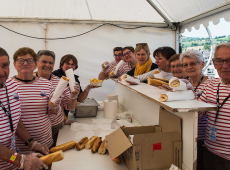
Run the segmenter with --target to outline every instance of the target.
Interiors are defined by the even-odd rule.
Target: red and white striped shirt
[[[21,119],[26,129],[33,139],[38,142],[46,145],[49,147],[51,147],[53,143],[51,126],[51,122],[49,118],[49,114],[51,114],[49,111],[48,107],[48,103],[50,99],[50,95],[52,94],[54,89],[51,82],[50,81],[40,77],[36,82],[30,83],[26,83],[18,82],[17,80],[19,99],[20,99],[21,113]],[[20,139],[16,137],[16,147],[19,148],[21,153],[32,153],[29,149]]]
[[[208,149],[215,154],[220,156],[226,159],[230,160],[230,99],[228,99],[224,105],[222,107],[219,112],[215,127],[217,129],[216,140],[217,141],[213,141],[209,139],[210,126],[211,127],[215,126],[214,125],[215,118],[216,114],[216,111],[207,111],[206,113],[208,118],[206,131],[205,138],[205,144]],[[217,89],[221,79],[217,78],[213,79],[205,86],[204,91],[201,96],[199,100],[212,104],[217,105],[217,98],[216,100],[217,94]],[[226,97],[230,94],[230,87],[229,85],[225,85],[222,83],[220,84],[219,93],[219,103],[222,104],[222,103]]]
[[[8,95],[10,108],[12,121],[13,121],[14,134],[15,134],[18,124],[21,114],[20,106],[20,102],[18,98],[17,99],[18,94],[17,90],[18,90],[17,84],[14,80],[10,79],[7,79],[6,82],[7,93]],[[9,119],[8,117],[3,110],[1,106],[0,108],[0,143],[6,147],[7,149],[11,149],[11,139],[12,135],[10,127]],[[0,89],[0,100],[8,112],[8,106],[5,87],[1,88]],[[18,168],[13,165],[13,164],[0,160],[0,169],[3,170],[13,170]],[[16,151],[16,149],[13,149],[13,151]]]
[[[204,141],[205,139],[205,134],[207,123],[207,115],[199,117],[198,122],[198,136],[197,140]],[[197,87],[197,90],[195,86],[193,89],[194,90],[196,89],[195,95],[196,99],[200,99],[199,98],[203,92],[205,87],[205,86],[212,80],[208,78],[208,79]]]
[[[115,76],[115,77],[119,77],[126,73],[132,69],[131,65],[129,63],[125,62],[118,70],[116,75]],[[114,71],[115,71],[116,67],[117,64],[116,64],[109,70]],[[108,73],[109,68],[107,71]]]
[[[63,111],[63,109],[59,109],[58,113],[55,115],[56,114],[51,114],[49,115],[52,126],[54,126],[64,121],[64,117],[65,115]],[[70,93],[70,91],[68,87],[66,87],[64,93],[63,91],[61,104],[67,111],[68,109],[68,104]],[[50,80],[54,88],[56,88],[60,80],[60,78],[52,74]]]

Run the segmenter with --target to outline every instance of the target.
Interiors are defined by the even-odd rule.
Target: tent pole
[[[180,39],[179,26],[175,32],[176,39],[175,37],[176,42],[174,43],[176,43],[176,47],[175,50],[178,55],[180,52],[179,53],[180,49],[179,51],[180,47]]]
[[[206,30],[209,36],[210,42],[211,43],[210,48],[211,46],[210,55],[208,61],[202,71],[204,73],[208,67],[213,57],[213,41],[211,33],[208,27],[206,27]]]
[[[156,11],[165,21],[165,22],[169,24],[170,27],[174,28],[175,27],[172,22],[167,18],[169,17],[165,17],[167,16],[154,4],[151,0],[146,0]]]

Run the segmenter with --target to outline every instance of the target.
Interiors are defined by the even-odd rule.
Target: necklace
[[[194,91],[195,93],[198,87],[201,83],[204,77],[204,76],[203,74],[199,82]]]
[[[30,82],[34,81],[36,77],[34,76],[32,80],[23,80],[19,78],[18,79],[15,75],[14,78],[20,81],[28,83],[29,82]]]

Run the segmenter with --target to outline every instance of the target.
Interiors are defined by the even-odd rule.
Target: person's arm
[[[149,72],[141,75],[136,76],[134,76],[142,82],[148,79],[148,77],[154,77],[154,71],[156,70],[153,70]]]
[[[48,169],[48,167],[41,159],[37,158],[42,156],[42,155],[38,153],[34,153],[26,155],[24,155],[18,153],[15,160],[14,160],[12,164],[17,167],[26,170],[42,169],[43,168]],[[13,154],[14,156],[14,152],[9,150],[5,146],[0,143],[0,160],[2,160],[6,162],[10,163],[10,159]],[[23,155],[23,159],[22,158]]]
[[[21,122],[21,118],[18,123],[17,129],[15,133],[18,138],[20,138],[25,144],[30,138],[31,140],[31,137],[27,130],[26,129],[22,121]],[[49,150],[47,146],[43,144],[38,143],[34,140],[32,141],[28,144],[29,149],[30,147],[31,149],[31,150],[40,152],[44,154],[48,154],[49,152]]]
[[[11,157],[14,153],[15,152],[11,151],[5,147],[5,146],[0,143],[0,160],[2,160],[6,162],[10,163],[10,159]],[[20,167],[21,154],[18,154],[14,162],[13,161],[13,165],[17,166],[15,167]]]
[[[98,79],[100,80],[104,80],[108,78],[109,76],[109,72],[107,72],[103,70],[99,73]]]

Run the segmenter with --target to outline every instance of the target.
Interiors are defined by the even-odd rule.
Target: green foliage
[[[205,44],[203,48],[203,50],[207,50],[210,51],[211,50],[211,46],[207,44]]]

